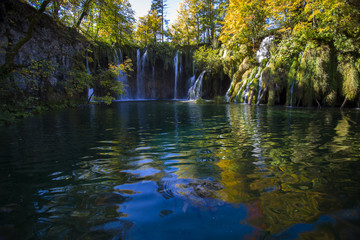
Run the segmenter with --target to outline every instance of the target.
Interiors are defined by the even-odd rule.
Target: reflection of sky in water
[[[232,239],[272,237],[286,239],[295,239],[299,236],[312,238],[322,232],[333,234],[333,225],[338,229],[336,234],[347,232],[352,236],[357,236],[360,217],[358,213],[360,140],[359,113],[351,112],[343,114],[330,110],[316,111],[309,109],[271,108],[242,105],[199,105],[188,103],[154,101],[117,103],[110,107],[98,106],[35,118],[4,132],[0,140],[3,142],[1,168],[7,169],[5,175],[1,175],[0,212],[0,229],[4,223],[27,229],[36,229],[20,233],[43,238],[62,236],[70,238],[141,239]],[[24,222],[20,220],[29,213],[33,214],[32,221]],[[210,183],[219,183],[223,188],[215,188]]]

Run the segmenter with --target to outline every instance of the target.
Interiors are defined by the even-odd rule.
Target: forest
[[[152,0],[148,14],[136,20],[134,11],[128,0],[32,0],[20,1],[4,0],[0,5],[0,95],[2,120],[19,118],[49,109],[69,107],[95,100],[110,103],[124,95],[129,99],[144,98],[169,99],[214,99],[218,102],[224,102],[311,107],[360,107],[360,2],[356,0],[296,0],[292,1],[270,0],[241,1],[237,0],[183,0],[179,6],[177,18],[172,24],[167,23],[167,0]],[[94,96],[88,94],[91,88]]]

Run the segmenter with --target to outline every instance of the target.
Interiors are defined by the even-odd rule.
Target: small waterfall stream
[[[136,98],[139,99],[140,91],[140,83],[141,79],[140,81],[141,75],[141,56],[140,49],[137,49],[137,87]]]
[[[292,104],[293,102],[293,91],[295,83],[295,81],[293,81],[290,89],[290,106],[294,105]]]
[[[272,36],[268,36],[264,38],[261,43],[260,46],[259,50],[256,53],[256,58],[259,64],[260,63],[263,61],[263,60],[268,58],[270,53],[269,51],[270,47],[271,44],[274,39],[274,37]]]
[[[139,48],[137,51],[137,93],[136,98],[139,99],[144,99],[146,98],[145,91],[145,67],[147,55],[147,49],[145,52],[143,56],[141,58],[141,54]]]
[[[88,99],[89,103],[91,101],[93,101],[93,88],[88,88]],[[87,72],[90,77],[91,73],[88,60],[88,53],[86,50],[86,66]]]
[[[175,77],[174,82],[175,80],[174,87],[174,99],[177,99],[177,94],[178,78],[178,59],[179,61],[178,56],[179,54],[177,50],[175,57],[174,58],[174,65],[175,73]]]
[[[129,96],[130,91],[128,89],[128,79],[126,73],[122,72],[124,71],[119,70],[119,76],[115,77],[118,82],[122,82],[123,86],[123,91],[124,89],[123,95],[121,95],[119,99],[122,100],[127,100],[131,98],[130,94]],[[119,49],[119,53],[115,50],[114,56],[114,60],[116,65],[121,65],[119,64],[123,63],[123,56],[121,50],[122,49]]]
[[[250,87],[253,82],[255,78],[257,78],[260,73],[261,68],[259,66],[259,69],[257,73],[254,78],[252,78],[248,84],[247,83],[246,87],[244,91],[243,98],[244,103],[248,103],[248,99],[249,95]],[[253,73],[250,75],[253,76],[254,72],[257,69],[255,68],[254,67]]]
[[[195,82],[190,88],[188,92],[188,99],[193,100],[199,99],[201,96],[203,80],[204,76],[206,72],[207,71],[203,71]],[[195,76],[193,76],[194,78],[195,80]]]

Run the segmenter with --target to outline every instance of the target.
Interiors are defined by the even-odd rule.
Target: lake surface
[[[360,234],[360,110],[349,110],[342,112],[338,109],[303,109],[232,104],[216,105],[207,104],[201,105],[185,102],[150,101],[146,102],[119,102],[109,106],[90,106],[37,116],[0,130],[0,239],[299,239],[356,239]]]

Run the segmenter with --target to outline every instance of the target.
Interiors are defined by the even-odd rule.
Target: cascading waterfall
[[[270,51],[269,53],[270,46],[275,37],[272,36],[266,36],[262,41],[260,45],[260,47],[256,54],[256,56],[258,63],[261,63],[263,60],[268,58]]]
[[[225,47],[222,58],[225,59],[227,55],[227,49]]]
[[[188,79],[186,84],[187,88],[187,92],[189,93],[190,88],[193,86],[196,78],[195,71],[195,61],[193,61],[193,65],[192,69],[193,75]]]
[[[175,57],[174,58],[174,63],[175,75],[174,94],[174,99],[177,99],[177,93],[178,77],[178,55],[179,55],[177,50]]]
[[[147,50],[146,50],[142,58],[141,75],[141,84],[140,88],[141,92],[140,90],[141,96],[139,96],[143,99],[147,98],[145,96],[145,69],[147,54]]]
[[[268,36],[263,39],[260,45],[260,47],[256,54],[256,57],[259,64],[259,73],[256,78],[258,78],[259,83],[258,88],[258,93],[257,102],[260,103],[260,99],[262,87],[263,70],[262,72],[261,69],[261,64],[264,59],[268,59],[269,57],[270,51],[270,47],[274,39],[274,37],[272,36]],[[268,61],[265,68],[269,66],[269,62]]]
[[[137,49],[137,89],[136,98],[139,99],[140,93],[140,84],[141,78],[140,80],[141,76],[141,56],[140,49]]]
[[[195,82],[190,88],[188,94],[188,98],[191,100],[195,100],[200,98],[201,96],[203,81],[204,76],[206,72],[207,71],[203,71]],[[195,76],[194,77],[195,79]]]
[[[253,83],[254,79],[257,78],[257,77],[260,73],[261,68],[259,67],[258,73],[256,74],[255,78],[254,78],[250,77],[252,78],[248,84],[246,86],[243,96],[244,103],[247,103],[248,101],[249,93],[251,84]],[[257,68],[254,68],[253,73],[250,75],[253,76],[253,74],[256,69]]]
[[[230,86],[227,91],[225,95],[225,101],[228,102],[230,101],[230,92],[232,87],[232,83],[231,82]]]
[[[88,101],[93,101],[93,88],[88,88]],[[88,57],[88,53],[86,50],[86,66],[87,72],[90,77],[91,73],[89,66]]]
[[[122,100],[126,100],[130,99],[128,88],[128,79],[126,73],[122,72],[124,71],[119,70],[119,76],[116,77],[116,79],[118,82],[122,82],[124,88],[124,94],[119,97],[121,98],[118,98]],[[115,51],[115,55],[114,57],[116,66],[117,65],[119,65],[123,62],[123,58],[122,53],[120,48],[119,51],[119,56],[116,50]]]
[[[260,101],[260,99],[262,87],[262,82],[263,74],[263,70],[260,75],[260,77],[258,81],[259,81],[258,93],[257,100],[260,104],[259,99]]]
[[[293,81],[290,89],[290,106],[292,106],[293,98],[293,91],[295,83],[295,81]]]
[[[141,54],[139,48],[137,51],[137,94],[136,98],[139,99],[145,99],[146,95],[145,97],[145,68],[147,53],[147,49],[145,52],[143,56],[141,58]]]
[[[269,66],[270,62],[267,62],[266,66],[265,67],[260,74],[260,77],[258,81],[259,81],[258,94],[257,100],[257,104],[260,104],[260,99],[262,87],[263,71],[265,68]]]

